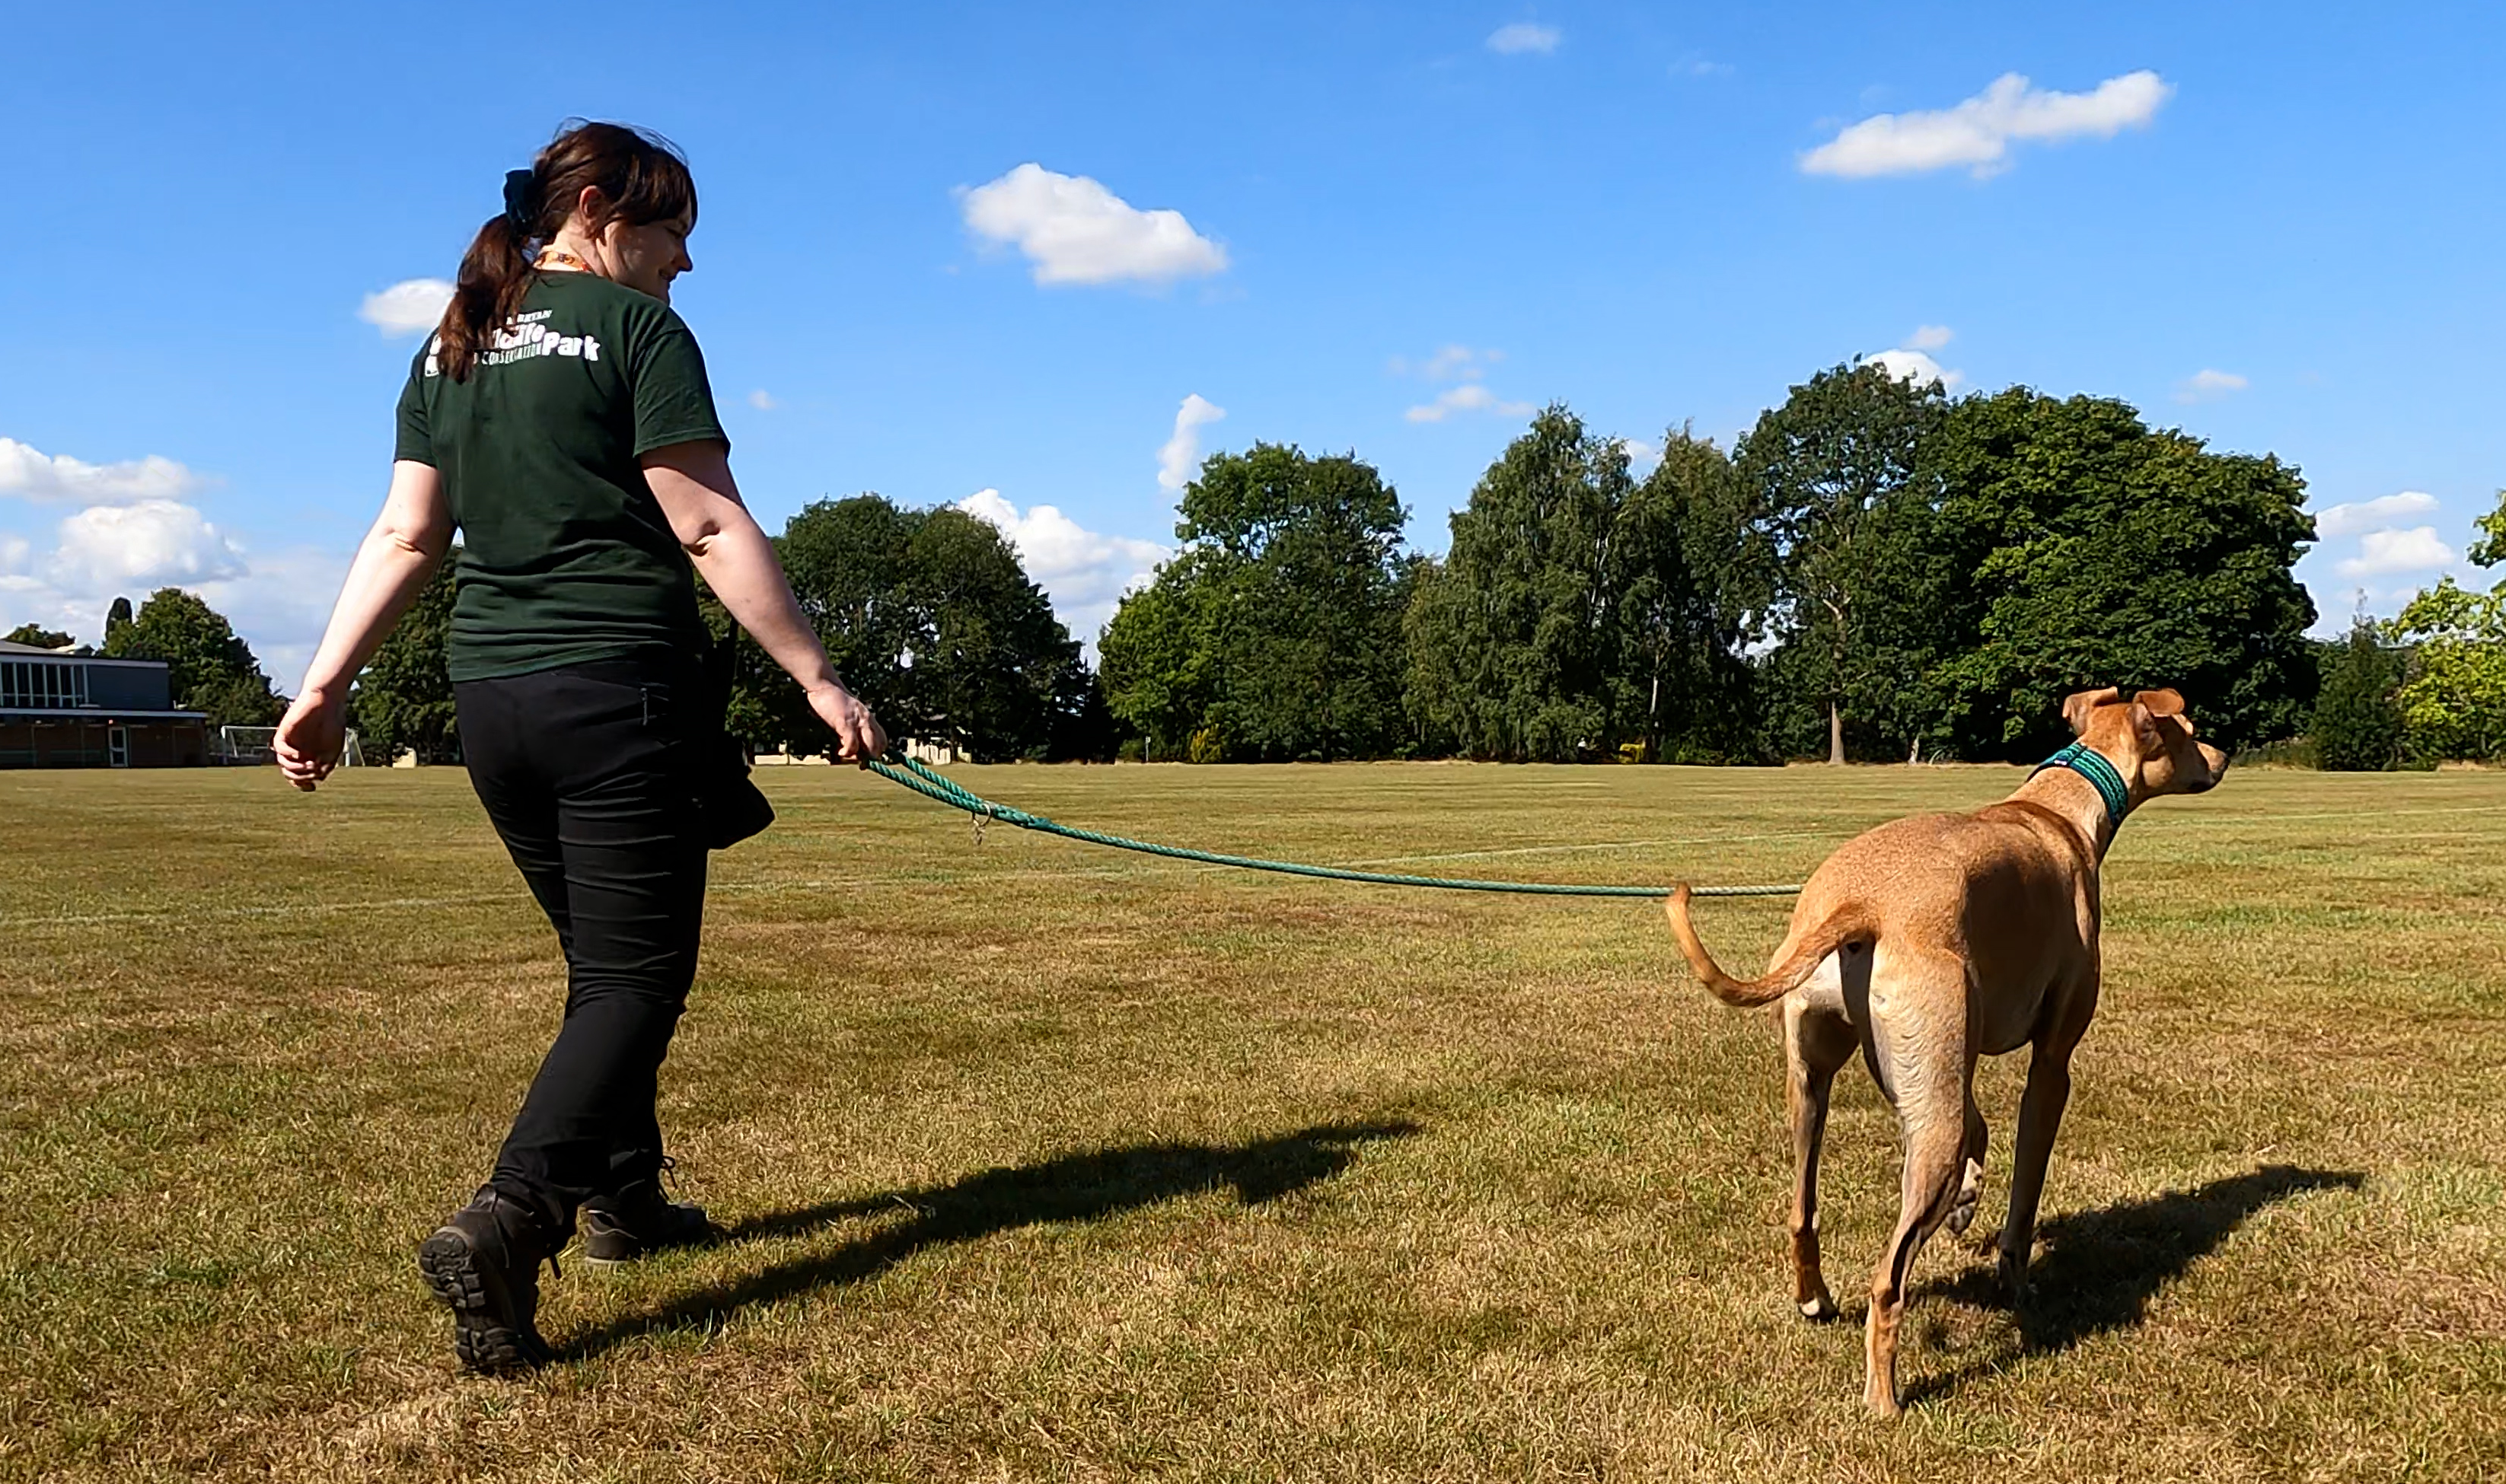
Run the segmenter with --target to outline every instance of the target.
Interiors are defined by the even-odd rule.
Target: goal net
[[[214,762],[233,765],[255,765],[274,762],[273,743],[277,727],[226,725],[220,727],[211,749],[211,758]],[[345,734],[340,766],[365,766],[356,731],[350,729]]]

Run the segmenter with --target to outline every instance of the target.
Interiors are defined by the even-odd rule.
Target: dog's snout
[[[2222,779],[2230,764],[2229,755],[2221,749],[2196,742],[2195,746],[2204,765],[2205,778],[2193,792],[2204,792],[2213,787]]]

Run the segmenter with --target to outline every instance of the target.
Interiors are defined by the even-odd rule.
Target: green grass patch
[[[457,770],[356,772],[302,798],[265,772],[0,775],[18,844],[0,918],[0,1479],[1915,1478],[1974,1467],[2020,1479],[2484,1479],[2506,1470],[2506,774],[2254,771],[2134,816],[2110,863],[2105,991],[2048,1183],[2036,1303],[2014,1315],[1990,1291],[1987,1261],[1945,1241],[1923,1255],[1901,1371],[1916,1404],[1893,1429],[1860,1415],[1860,1290],[1896,1213],[1894,1120],[1859,1071],[1841,1080],[1824,1181],[1827,1260],[1850,1323],[1813,1327],[1792,1313],[1781,1231],[1788,1164],[1774,1031],[1690,984],[1651,902],[1455,896],[1226,872],[991,829],[849,769],[766,770],[782,824],[716,861],[704,970],[663,1078],[663,1119],[685,1181],[736,1239],[611,1276],[573,1266],[547,1287],[542,1325],[567,1359],[519,1383],[462,1379],[411,1260],[416,1239],[479,1183],[561,1008],[562,964]],[[976,791],[1076,824],[1225,851],[1427,873],[1619,882],[1796,880],[1855,830],[1901,814],[1989,801],[2022,776],[2007,768],[1582,769],[1390,765],[957,769]],[[1727,965],[1755,965],[1780,935],[1787,902],[1707,901],[1700,922]],[[1982,1230],[1994,1224],[2023,1066],[2005,1059],[1979,1074],[1995,1143]]]

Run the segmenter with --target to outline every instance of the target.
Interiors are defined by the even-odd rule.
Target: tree
[[[1621,507],[1610,546],[1609,576],[1620,633],[1612,663],[1622,726],[1641,733],[1646,758],[1677,761],[1753,760],[1762,753],[1752,668],[1740,657],[1748,618],[1769,602],[1769,575],[1745,526],[1746,497],[1727,455],[1684,427],[1665,433],[1662,461]]]
[[[2506,563],[2506,490],[2499,490],[2497,509],[2475,519],[2475,527],[2482,533],[2469,547],[2466,554],[2471,562],[2482,567],[2488,567]]]
[[[168,662],[171,694],[176,708],[205,712],[208,725],[273,725],[285,708],[246,643],[234,634],[229,621],[197,596],[179,588],[165,587],[152,595],[129,621],[113,629],[101,651],[107,657],[159,659]]]
[[[378,760],[390,761],[406,747],[421,763],[452,763],[461,758],[446,650],[454,601],[454,570],[460,553],[457,548],[449,553],[357,679],[350,705],[362,745]]]
[[[1145,590],[1125,599],[1100,645],[1111,709],[1167,756],[1190,752],[1254,760],[1377,757],[1398,750],[1403,738],[1400,625],[1411,569],[1399,550],[1407,513],[1378,472],[1352,455],[1309,456],[1294,446],[1258,443],[1244,454],[1213,454],[1181,495],[1177,532],[1184,548]]]
[[[1095,747],[1092,724],[1102,730],[1081,652],[998,529],[954,507],[911,512],[876,494],[812,504],[794,516],[777,545],[796,594],[846,684],[873,708],[892,736],[949,743],[980,761],[1055,757],[1056,746]],[[833,743],[794,687],[770,676],[760,656],[743,666],[733,695],[733,729],[754,741],[778,740],[800,752],[823,752]]]
[[[1539,413],[1481,477],[1465,509],[1450,517],[1450,546],[1444,561],[1421,578],[1406,618],[1412,702],[1425,724],[1450,734],[1468,756],[1505,760],[1565,760],[1612,750],[1635,725],[1618,663],[1625,635],[1617,604],[1622,564],[1613,546],[1634,488],[1622,442],[1588,434],[1580,420],[1560,405]]]
[[[1868,550],[1893,504],[1931,499],[1921,450],[1949,405],[1941,384],[1898,377],[1878,364],[1835,367],[1791,389],[1784,404],[1763,414],[1736,449],[1736,464],[1750,500],[1755,543],[1772,554],[1774,576],[1767,626],[1782,642],[1796,681],[1824,705],[1830,762],[1845,761],[1845,717],[1853,696],[1869,692],[1886,679],[1867,639],[1870,623],[1865,610],[1878,590]]]
[[[1219,583],[1205,569],[1214,564],[1209,553],[1188,548],[1159,569],[1152,583],[1124,597],[1098,643],[1103,691],[1114,716],[1141,735],[1147,760],[1187,759],[1193,738],[1217,698]]]
[[[2448,575],[2434,588],[2420,592],[2383,628],[2387,641],[2410,647],[2407,675],[2398,692],[2407,750],[2419,760],[2506,759],[2506,582],[2486,595],[2462,588]]]
[[[2361,616],[2345,640],[2332,647],[2323,667],[2321,686],[2309,732],[2318,768],[2348,771],[2387,769],[2398,760],[2403,744],[2404,718],[2395,693],[2401,679],[2401,661],[2381,641],[2378,625]]]
[[[123,596],[117,596],[110,605],[104,626],[104,643],[108,645],[112,643],[114,636],[132,621],[132,608],[129,600]]]
[[[3,636],[7,642],[51,650],[66,649],[75,643],[74,636],[62,631],[50,629],[33,622],[26,622]]]
[[[2067,740],[2058,718],[2062,695],[2094,686],[2179,689],[2207,737],[2231,749],[2303,731],[2314,701],[2315,667],[2305,633],[2316,612],[2290,570],[2311,533],[2298,472],[2274,458],[2214,453],[2181,431],[2150,431],[2130,406],[2111,399],[2056,399],[2015,388],[1959,402],[1946,419],[1933,460],[1941,491],[1925,548],[1975,574],[1962,601],[1949,593],[1938,600],[1951,620],[1935,640],[1942,657],[1919,684],[1942,707],[1956,750],[1967,757],[2025,759]]]

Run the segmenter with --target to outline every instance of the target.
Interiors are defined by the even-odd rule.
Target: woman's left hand
[[[310,792],[336,767],[345,744],[345,703],[317,689],[309,689],[293,702],[273,737],[272,750],[285,780],[300,791]]]

